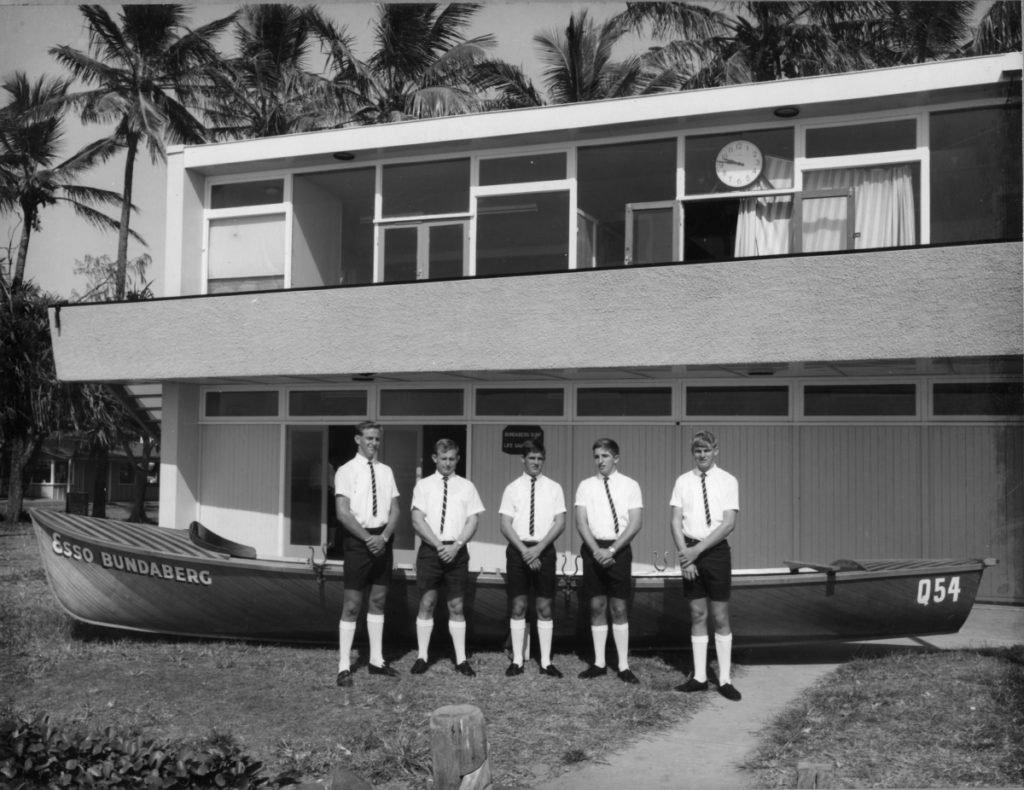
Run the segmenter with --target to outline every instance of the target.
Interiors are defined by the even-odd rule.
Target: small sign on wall
[[[517,426],[513,425],[504,427],[502,435],[502,452],[507,454],[520,455],[523,443],[529,440],[534,440],[543,443],[543,430],[538,426]]]

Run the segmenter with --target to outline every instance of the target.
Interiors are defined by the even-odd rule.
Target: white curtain
[[[908,245],[916,243],[912,172],[910,165],[810,171],[805,174],[804,191],[808,192],[853,187],[855,207],[855,249]],[[790,230],[793,201],[787,196],[761,198],[745,198],[740,201],[735,247],[736,258],[790,253]],[[804,199],[802,207],[803,252],[838,250],[845,247],[846,216],[845,198]],[[759,185],[763,189],[783,189],[793,186],[792,162],[767,156],[765,170]]]

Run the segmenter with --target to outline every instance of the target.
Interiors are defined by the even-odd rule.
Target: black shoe
[[[595,665],[591,665],[585,670],[579,673],[578,677],[581,679],[591,679],[603,676],[607,674],[607,667],[598,667]]]
[[[505,677],[511,677],[523,674],[524,672],[524,667],[520,665],[513,662],[508,667],[505,672]]]
[[[399,672],[395,669],[385,662],[382,666],[376,666],[371,663],[368,666],[368,671],[370,675],[380,675],[390,677],[395,677],[399,676]]]
[[[456,665],[456,671],[467,677],[472,677],[476,676],[476,672],[472,668],[467,660]]]
[[[740,693],[733,685],[726,683],[718,687],[718,691],[722,696],[731,701],[740,701],[742,697]]]
[[[413,675],[422,675],[427,671],[428,667],[427,661],[421,658],[417,658],[409,672]]]
[[[629,684],[639,684],[639,679],[628,669],[618,671],[617,675],[618,679]]]
[[[342,670],[337,674],[336,685],[340,687],[352,687],[353,685],[352,674],[350,670]]]
[[[709,687],[707,681],[697,681],[691,677],[686,683],[676,686],[674,690],[688,693],[693,692],[706,691]]]
[[[556,668],[554,664],[549,664],[545,667],[540,667],[540,674],[555,678],[563,678],[563,673]]]

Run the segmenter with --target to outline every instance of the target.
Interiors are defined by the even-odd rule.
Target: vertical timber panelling
[[[203,425],[201,440],[200,520],[207,526],[228,539],[252,546],[261,554],[277,555],[279,547],[278,542],[280,489],[281,427],[276,425]]]
[[[479,526],[470,549],[471,567],[492,570],[505,568],[505,549],[507,542],[500,532],[499,509],[504,488],[514,479],[523,473],[521,456],[502,453],[502,434],[505,424],[473,424],[471,431],[470,478],[477,488],[486,510],[481,517]],[[566,425],[541,425],[547,454],[544,473],[562,485],[566,500],[567,509],[571,510],[574,484],[567,484],[570,471],[569,442],[570,428]],[[571,538],[564,534],[556,543],[556,549],[563,550],[569,547]],[[536,424],[527,419],[519,419],[516,424]]]
[[[593,442],[602,437],[614,439],[620,447],[619,471],[638,482],[641,488],[644,502],[643,527],[632,543],[634,570],[652,569],[656,553],[659,565],[663,564],[666,550],[674,559],[674,547],[669,530],[669,501],[673,484],[680,471],[679,430],[673,423],[662,425],[610,424],[575,425],[572,446],[575,466],[572,482],[565,490],[570,508],[579,482],[586,477],[596,474],[592,451]]]
[[[827,562],[841,558],[919,557],[922,553],[923,528],[919,494],[922,472],[920,459],[921,426],[804,425],[799,427],[799,529],[797,550],[801,560]]]
[[[929,427],[930,456],[928,460],[929,502],[932,522],[928,527],[927,555],[933,557],[995,557],[1000,564],[986,571],[978,594],[981,599],[1019,603],[1024,597],[1024,545],[1022,541],[1024,502],[1024,429],[1020,426],[978,425],[951,425]]]
[[[740,511],[736,529],[729,539],[735,568],[776,567],[788,559],[795,559],[794,522],[794,485],[795,471],[794,448],[794,428],[788,425],[712,426],[684,426],[682,472],[693,467],[693,460],[689,449],[692,436],[698,430],[707,429],[715,433],[720,449],[718,464],[738,479],[740,495]]]

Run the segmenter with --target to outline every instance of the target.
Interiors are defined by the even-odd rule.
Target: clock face
[[[715,168],[718,178],[726,185],[733,188],[741,188],[752,184],[761,174],[763,167],[763,157],[758,145],[746,140],[735,140],[724,146],[718,154],[715,161]]]

